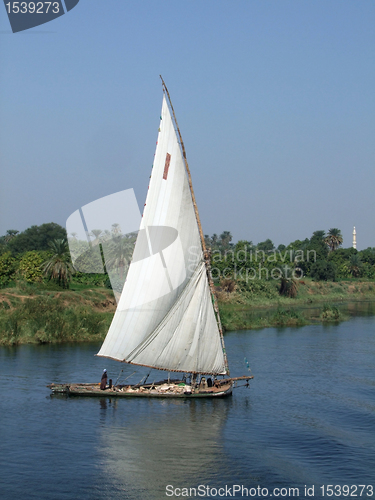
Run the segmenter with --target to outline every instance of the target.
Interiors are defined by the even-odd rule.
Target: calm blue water
[[[211,488],[231,487],[236,484],[249,488],[268,488],[270,495],[274,488],[299,488],[300,497],[305,498],[304,487],[315,485],[314,496],[319,498],[322,485],[338,485],[375,484],[375,317],[358,317],[344,323],[330,326],[314,325],[305,327],[232,332],[225,336],[232,375],[246,374],[244,355],[248,358],[254,378],[250,389],[242,388],[234,391],[233,397],[220,400],[166,400],[51,397],[45,385],[53,381],[99,381],[102,369],[106,368],[115,380],[121,368],[117,363],[94,356],[98,349],[98,345],[26,346],[0,349],[1,418],[0,423],[0,496],[6,500],[108,499],[113,500],[174,498],[166,496],[166,485],[176,488],[205,486]],[[125,365],[124,377],[137,370],[131,381],[137,382],[145,371]],[[212,489],[210,498],[233,498],[217,494]],[[253,494],[252,498],[268,498]]]

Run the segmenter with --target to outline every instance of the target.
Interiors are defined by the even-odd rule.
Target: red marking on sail
[[[167,180],[168,172],[170,164],[171,155],[168,153],[167,152],[166,157],[164,171],[163,175],[163,179]]]

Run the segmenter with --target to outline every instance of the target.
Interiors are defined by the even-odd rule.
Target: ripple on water
[[[207,484],[217,487],[235,483],[250,487],[302,487],[306,484],[371,484],[375,467],[375,405],[374,401],[375,369],[373,361],[375,357],[374,318],[367,317],[328,327],[313,325],[305,327],[232,332],[225,336],[232,376],[247,374],[244,357],[248,359],[255,378],[250,389],[237,389],[231,398],[210,401],[180,400],[121,400],[50,397],[45,385],[50,382],[99,380],[104,360],[95,356],[98,345],[30,346],[0,350],[0,381],[2,388],[0,429],[2,493],[7,500],[22,498],[44,500],[160,499],[165,497],[165,486],[170,483],[180,487]],[[105,366],[115,380],[120,369],[117,363],[106,359]],[[145,370],[136,367],[135,382],[141,378]],[[125,365],[124,377],[133,372],[135,368]]]

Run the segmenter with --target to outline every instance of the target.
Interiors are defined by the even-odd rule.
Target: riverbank
[[[354,306],[352,307],[348,304],[372,304],[374,308],[373,314],[375,314],[375,283],[370,281],[362,281],[352,280],[336,282],[316,282],[306,278],[298,284],[297,298],[282,297],[278,293],[278,284],[274,282],[264,282],[252,283],[253,287],[243,287],[239,282],[231,292],[219,290],[217,294],[221,317],[225,330],[251,329],[280,326],[301,326],[316,322],[345,321],[359,309]],[[372,310],[372,306],[366,309]]]
[[[12,288],[4,288],[0,290],[0,345],[13,345],[29,343],[51,343],[100,341],[104,339],[116,308],[116,303],[111,290],[105,288],[76,284],[69,290],[63,290],[53,285],[33,285],[22,283]],[[355,304],[370,304],[367,314],[375,314],[375,283],[371,282],[348,281],[335,283],[305,280],[299,284],[297,298],[280,297],[275,282],[263,282],[253,283],[246,288],[237,283],[229,292],[218,287],[217,293],[222,322],[225,330],[251,329],[275,326],[301,326],[313,322],[344,321],[357,312]]]
[[[109,327],[116,308],[116,304],[112,291],[104,288],[95,287],[91,288],[75,286],[72,290],[58,290],[36,285],[28,285],[24,284],[20,287],[0,289],[0,345],[11,345],[29,343],[51,343],[97,341],[104,339]]]

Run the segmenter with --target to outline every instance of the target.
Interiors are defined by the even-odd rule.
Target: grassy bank
[[[0,290],[0,345],[12,345],[26,343],[55,343],[73,341],[91,341],[104,339],[107,332],[115,310],[115,303],[112,292],[106,289],[77,287],[73,290],[52,289],[38,285],[24,285],[20,287],[9,288]]]
[[[25,343],[53,343],[77,341],[96,341],[103,340],[107,332],[115,310],[116,304],[111,290],[77,283],[68,291],[52,285],[18,283],[16,287],[0,289],[0,345],[13,345]],[[317,321],[339,321],[347,319],[349,315],[338,304],[372,301],[375,303],[375,284],[371,282],[348,281],[335,283],[305,280],[299,284],[297,298],[280,297],[276,282],[259,282],[246,284],[237,283],[230,292],[219,288],[217,293],[223,326],[227,330],[260,328],[272,326],[298,326]]]
[[[217,294],[223,326],[227,330],[260,328],[274,326],[298,326],[319,321],[325,322],[347,320],[350,316],[341,305],[358,302],[375,302],[375,282],[352,280],[337,282],[316,282],[306,279],[299,283],[297,297],[291,298],[280,296],[278,292],[278,284],[274,282],[259,282],[244,286],[239,281],[232,291],[228,292],[219,289]]]

